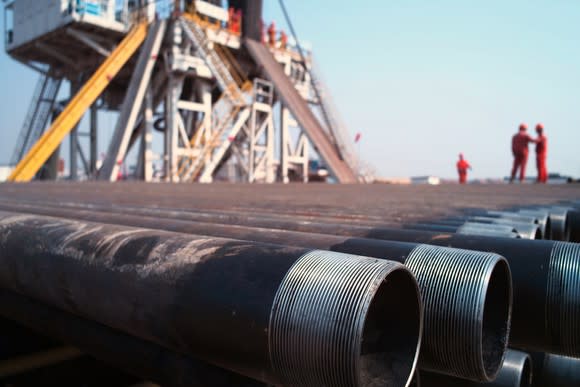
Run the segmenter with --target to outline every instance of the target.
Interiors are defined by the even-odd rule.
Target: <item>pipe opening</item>
[[[373,299],[368,311],[364,324],[359,363],[360,386],[406,386],[412,379],[418,356],[420,339],[422,328],[422,314],[420,293],[413,276],[406,270],[397,269],[389,274],[382,282]]]
[[[539,240],[543,239],[543,235],[541,230],[540,227],[536,227],[536,231],[533,239],[538,240]]]
[[[422,306],[419,287],[415,278],[407,268],[398,262],[325,251],[314,250],[301,256],[289,270],[278,289],[272,307],[268,332],[270,357],[273,372],[280,385],[323,386],[337,385],[352,386],[369,386],[388,385],[396,387],[407,386],[417,361],[422,328]]]
[[[484,306],[482,322],[482,350],[484,370],[491,380],[493,379],[499,370],[502,364],[507,344],[511,315],[511,300],[512,296],[511,281],[511,275],[509,266],[506,260],[498,260],[489,278],[487,291]]]
[[[526,356],[524,361],[522,365],[522,370],[521,370],[519,387],[527,387],[531,386],[532,382],[532,368],[530,358],[529,356]]]

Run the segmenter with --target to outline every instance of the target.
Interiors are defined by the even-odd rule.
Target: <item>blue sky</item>
[[[445,177],[455,177],[454,163],[460,150],[473,165],[472,177],[500,177],[508,174],[511,164],[510,140],[520,122],[527,122],[532,132],[536,122],[544,122],[549,140],[548,170],[580,176],[580,12],[580,0],[514,0],[506,1],[400,0],[355,2],[320,0],[286,0],[287,5],[300,39],[312,43],[315,55],[342,115],[352,134],[361,131],[360,153],[383,176],[435,175]],[[0,59],[0,162],[8,161],[37,79],[33,72],[12,60],[1,50]],[[278,26],[284,25],[278,2],[266,0],[264,15],[266,21],[275,20]],[[530,175],[535,175],[535,165],[531,158],[528,169]]]

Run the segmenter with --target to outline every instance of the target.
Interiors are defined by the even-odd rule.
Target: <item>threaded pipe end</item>
[[[511,275],[507,261],[497,254],[424,245],[418,245],[410,254],[405,263],[416,277],[420,287],[424,304],[424,334],[419,368],[476,381],[492,381],[501,367],[506,348],[511,317],[511,302],[512,298]]]
[[[275,297],[270,318],[269,337],[271,367],[282,385],[295,386],[406,386],[411,380],[417,361],[422,325],[422,310],[419,288],[413,276],[406,267],[396,262],[325,251],[312,251],[302,256],[290,269],[280,285]]]
[[[574,357],[580,357],[580,244],[565,242],[555,242],[551,252],[548,274],[547,293],[547,328],[555,348],[553,350],[562,355]]]

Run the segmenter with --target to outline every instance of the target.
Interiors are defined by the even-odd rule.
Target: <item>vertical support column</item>
[[[250,134],[249,139],[249,144],[248,167],[248,182],[250,183],[254,182],[255,178],[255,143],[257,139],[256,134],[257,127],[256,126],[257,113],[256,108],[256,103],[252,104],[250,120],[249,125]]]
[[[303,143],[302,148],[302,161],[303,181],[304,183],[308,183],[309,179],[309,142],[306,136],[305,136],[303,132],[301,135]]]
[[[142,165],[142,176],[144,181],[148,182],[152,181],[153,176],[152,159],[152,152],[153,108],[153,97],[151,87],[149,86],[145,97],[144,112],[143,116],[144,116],[145,123],[142,135],[141,145],[142,147],[141,151],[142,159],[141,163]]]
[[[291,135],[291,127],[298,129],[298,125],[287,108],[283,104],[280,107],[280,157],[281,177],[283,182],[287,184],[290,180],[289,172],[291,166],[295,167],[296,177],[298,177],[298,173],[302,172],[302,182],[308,182],[308,171],[309,163],[308,154],[309,142],[307,137],[301,129],[298,133],[298,137],[294,144]]]
[[[288,168],[289,170],[289,149],[288,145],[291,141],[289,131],[289,112],[287,108],[282,104],[280,104],[280,125],[281,129],[280,134],[281,134],[280,145],[280,159],[281,174],[282,182],[286,184],[289,183]]]
[[[98,112],[97,101],[91,106],[90,113],[90,142],[89,169],[90,175],[94,178],[96,175],[97,170],[98,148]]]
[[[78,180],[78,150],[77,146],[78,140],[78,123],[70,133],[69,138],[69,147],[70,151],[69,156],[69,161],[70,165],[69,169],[70,173],[70,180],[74,181]],[[71,80],[70,87],[70,100],[72,100],[78,91],[80,87],[80,82],[77,80]]]
[[[266,151],[265,149],[266,157],[265,163],[266,173],[266,183],[274,183],[276,179],[274,168],[274,158],[275,150],[274,152],[275,142],[275,131],[273,119],[273,112],[271,108],[267,118],[268,123],[266,129]]]
[[[205,129],[205,139],[206,143],[213,138],[212,117],[212,102],[211,87],[206,81],[201,82],[200,89],[200,100],[204,108],[203,115],[203,126]]]
[[[165,180],[168,182],[176,182],[177,154],[178,136],[177,119],[176,115],[178,114],[177,107],[177,100],[178,100],[176,84],[177,82],[175,76],[170,76],[168,89],[165,101]]]

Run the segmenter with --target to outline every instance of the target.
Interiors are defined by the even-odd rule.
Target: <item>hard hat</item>
[[[536,126],[536,130],[543,130],[544,128],[543,124],[542,123],[538,123]]]
[[[519,130],[527,130],[528,126],[527,128],[527,124],[523,123],[522,122],[519,126]]]

